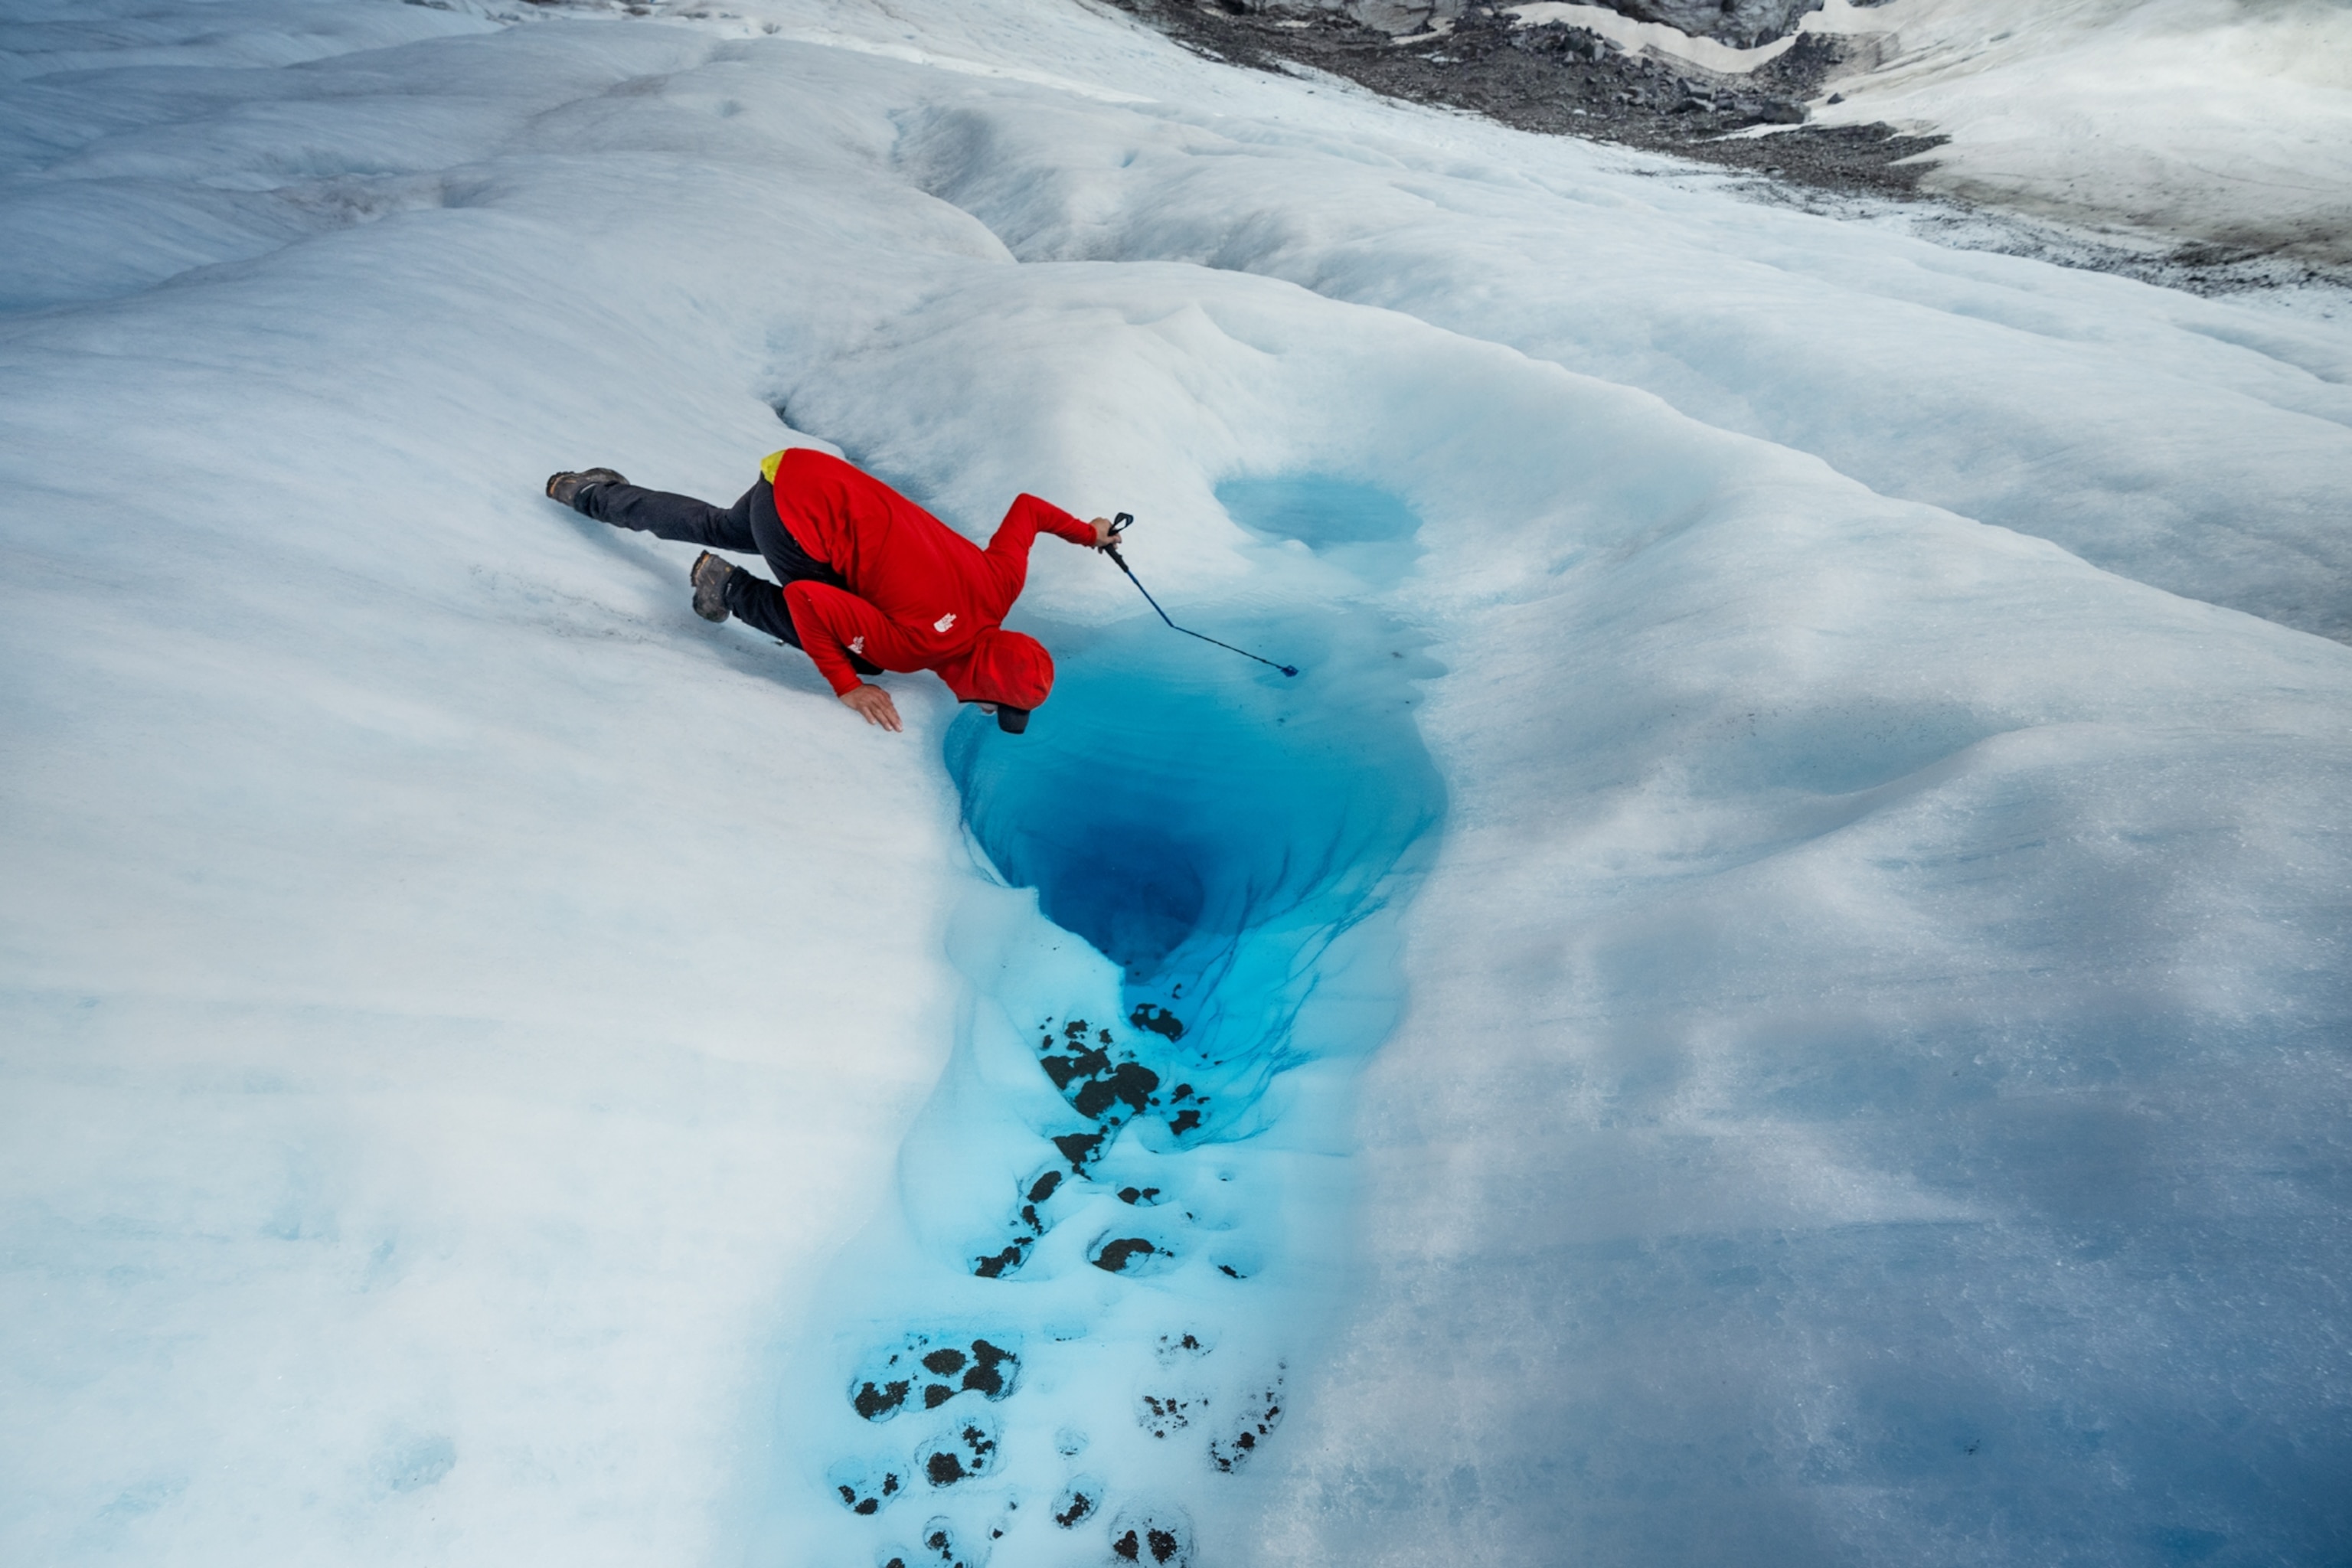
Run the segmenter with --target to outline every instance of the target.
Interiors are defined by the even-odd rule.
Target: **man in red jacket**
[[[733,616],[807,653],[843,701],[870,722],[898,732],[903,726],[889,693],[858,679],[861,674],[931,669],[958,697],[994,713],[1002,729],[1018,734],[1052,689],[1053,660],[1034,639],[1000,625],[1024,586],[1030,546],[1040,530],[1095,549],[1113,542],[1111,521],[1086,522],[1033,495],[1018,496],[984,551],[872,476],[813,448],[789,448],[763,460],[761,479],[730,509],[632,485],[609,468],[554,474],[546,494],[606,523],[707,547],[691,568],[695,609],[714,623]],[[761,554],[782,582],[771,583],[713,555],[713,549]]]

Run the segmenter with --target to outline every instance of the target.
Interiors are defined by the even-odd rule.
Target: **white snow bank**
[[[969,1562],[1102,1562],[1124,1520],[1179,1521],[1212,1562],[2305,1560],[2342,1537],[2346,964],[2345,647],[2101,570],[2042,539],[1872,490],[1985,497],[2056,537],[2109,538],[2136,576],[2318,623],[2339,601],[2286,596],[2281,558],[2323,554],[2348,351],[2342,331],[1742,205],[1635,161],[1219,68],[1083,8],[749,4],[704,26],[571,20],[493,30],[418,6],[124,8],[135,48],[351,15],[404,42],[281,65],[110,69],[24,70],[0,120],[7,210],[66,215],[0,230],[5,700],[0,1168],[0,1556],[54,1563],[884,1561],[946,1521]],[[1212,1140],[1130,1126],[1095,1171],[1169,1175],[1171,1204],[1083,1189],[1006,1279],[971,1271],[1076,1113],[1036,1066],[1036,1015],[1127,1004],[1112,969],[1002,887],[959,829],[937,683],[897,680],[908,736],[863,730],[794,657],[688,613],[683,549],[604,530],[537,496],[548,469],[587,461],[726,500],[772,444],[830,440],[976,531],[1019,489],[1143,515],[1129,559],[1180,619],[1242,643],[1397,663],[1344,688],[1421,732],[1451,805],[1423,888],[1267,983],[1313,993]],[[1048,787],[1026,822],[1253,819],[1252,855],[1286,847],[1286,729],[1331,712],[1330,687],[1224,686],[1097,561],[1045,543],[1024,609],[1074,682],[1032,729],[1040,770],[1150,755],[1154,718],[1209,710],[1192,779],[1244,752],[1260,786],[1133,804]],[[1017,1337],[1019,1379],[949,1396],[998,1444],[992,1470],[856,1514],[837,1494],[952,1432],[862,1418],[844,1394],[917,1334]],[[1422,521],[1387,555],[1247,500],[1374,489]],[[1219,1469],[1211,1436],[1280,1375],[1285,1417],[1248,1467]],[[1355,1154],[1352,1079],[1402,974],[1408,1015],[1369,1081]],[[2209,529],[2232,483],[2251,521],[2214,586]],[[1154,1248],[1131,1276],[1094,1261],[1129,1213]],[[1143,733],[1096,750],[1070,715],[1109,710]],[[1046,1517],[1083,1480],[1105,1495],[1066,1534]]]
[[[2231,250],[2274,251],[2338,267],[2352,259],[2352,10],[2326,0],[1896,0],[1867,9],[1840,0],[1805,22],[1806,30],[1870,36],[1876,66],[1831,83],[1844,101],[1815,105],[1815,124],[1887,122],[1948,135],[1924,186],[2060,219],[2129,243],[2166,246],[2191,239]]]

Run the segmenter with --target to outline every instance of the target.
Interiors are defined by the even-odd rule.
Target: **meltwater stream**
[[[1396,623],[1348,595],[1270,622],[1208,628],[1280,646],[1303,672],[1297,682],[1141,619],[1055,643],[1061,671],[1053,700],[1022,738],[967,712],[945,747],[973,844],[1003,879],[958,913],[950,941],[972,1001],[950,1065],[901,1154],[899,1202],[840,1261],[824,1294],[835,1333],[803,1346],[783,1395],[783,1481],[766,1561],[939,1565],[1222,1563],[1252,1509],[1252,1459],[1278,1438],[1290,1382],[1349,1283],[1348,1113],[1354,1071],[1391,1029],[1401,1000],[1396,915],[1434,840],[1443,791],[1413,723],[1417,682],[1432,667]],[[1312,477],[1229,485],[1220,495],[1237,521],[1307,545],[1367,589],[1392,584],[1411,564],[1412,515],[1381,492]]]

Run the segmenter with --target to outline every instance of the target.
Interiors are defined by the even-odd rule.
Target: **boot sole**
[[[733,568],[706,550],[698,555],[689,571],[689,580],[693,589],[692,605],[697,615],[715,624],[725,622],[731,616],[724,602],[725,584]],[[707,608],[703,578],[706,563],[715,564],[722,574],[718,576],[714,584],[716,591],[709,595],[712,605]]]
[[[550,499],[564,500],[556,496],[556,488],[559,482],[568,478],[578,480],[572,490],[575,496],[580,486],[589,483],[612,483],[627,484],[625,478],[614,470],[601,468],[580,471],[562,470],[551,475],[546,482],[544,494]]]

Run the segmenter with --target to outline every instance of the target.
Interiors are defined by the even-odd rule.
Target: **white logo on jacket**
[[[854,638],[848,646],[848,651],[855,655],[863,655],[866,638],[861,633]]]
[[[950,612],[934,623],[934,632],[944,633],[950,629],[957,618],[956,613]]]

